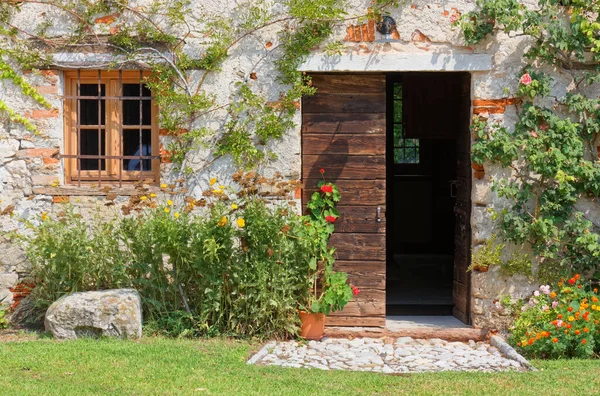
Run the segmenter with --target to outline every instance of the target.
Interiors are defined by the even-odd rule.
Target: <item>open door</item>
[[[454,209],[455,217],[455,255],[453,297],[454,306],[453,311],[454,316],[465,323],[470,324],[470,275],[467,271],[471,257],[471,229],[470,225],[472,176],[470,147],[471,143],[470,130],[470,101],[471,85],[470,74],[461,74],[460,99],[460,128],[458,132],[456,141],[457,147],[457,167],[456,200]]]

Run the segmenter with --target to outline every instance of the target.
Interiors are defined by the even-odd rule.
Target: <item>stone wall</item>
[[[527,38],[499,34],[475,47],[465,46],[460,30],[451,28],[451,22],[456,16],[474,9],[474,0],[416,0],[390,12],[397,24],[397,31],[392,34],[399,41],[392,43],[376,42],[382,36],[375,31],[373,22],[359,24],[352,20],[338,26],[332,40],[343,40],[346,47],[342,56],[327,57],[320,49],[315,49],[314,56],[327,61],[321,64],[307,62],[306,70],[324,70],[317,67],[329,67],[331,71],[348,70],[359,64],[363,72],[389,71],[390,66],[406,71],[433,70],[466,70],[472,73],[473,114],[482,115],[510,127],[516,120],[516,109],[510,93],[516,91],[519,72],[525,64],[522,56],[528,44]],[[27,72],[25,76],[54,106],[50,110],[42,109],[16,94],[10,83],[0,84],[0,97],[35,123],[45,136],[34,136],[18,125],[5,123],[0,129],[0,210],[6,213],[0,217],[0,234],[20,227],[19,218],[32,219],[44,212],[52,213],[60,210],[62,203],[68,202],[81,206],[83,211],[114,211],[106,205],[106,193],[64,185],[63,166],[57,155],[63,150],[62,71],[48,70],[37,73]],[[272,61],[261,62],[254,66],[261,57],[269,56],[269,48],[277,48],[280,26],[274,25],[233,48],[220,73],[210,73],[204,85],[220,104],[228,103],[237,81],[249,81],[275,104],[284,88],[274,81],[275,71]],[[522,277],[503,278],[496,267],[487,272],[472,274],[472,316],[474,325],[487,328],[504,327],[509,318],[493,308],[493,300],[505,294],[518,298],[529,294],[535,286]],[[503,171],[486,164],[483,170],[474,170],[472,221],[473,245],[475,249],[489,238],[494,229],[487,209],[502,207],[503,203],[490,190],[491,178]],[[228,158],[213,159],[208,149],[190,153],[189,163],[197,172],[189,181],[191,194],[199,197],[201,191],[206,188],[210,177],[228,181],[235,168]],[[271,147],[280,155],[278,159],[260,169],[266,175],[278,170],[287,178],[300,178],[300,130],[298,126]],[[9,304],[13,295],[8,289],[15,286],[27,269],[26,261],[18,247],[10,244],[0,236],[0,249],[5,253],[0,256],[0,298],[7,295]],[[206,10],[234,17],[236,13],[236,1],[192,0],[191,12],[200,13]],[[25,4],[17,21],[24,30],[31,29],[30,22],[44,10],[32,4]],[[370,4],[369,0],[352,0],[349,15],[363,15]],[[198,125],[221,126],[225,112],[221,111],[198,121]],[[171,166],[166,160],[161,163],[161,182],[170,182],[177,176],[170,172]],[[192,55],[202,54],[203,49],[193,37],[186,40],[186,52]],[[109,32],[111,19],[98,15],[98,32]],[[552,88],[559,94],[565,92],[571,81],[560,81]],[[114,189],[120,200],[126,200],[132,189]],[[489,59],[489,67],[469,63],[469,59],[485,59]],[[204,72],[198,71],[191,74],[192,81],[198,81]],[[94,63],[94,54],[81,54],[88,62]],[[166,146],[168,138],[163,136],[160,143]],[[66,66],[73,59],[63,56]],[[294,120],[300,124],[300,110]],[[53,33],[61,35],[60,28]]]

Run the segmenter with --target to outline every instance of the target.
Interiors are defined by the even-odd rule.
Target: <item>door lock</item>
[[[377,207],[377,213],[376,222],[380,223],[381,221],[381,207]]]

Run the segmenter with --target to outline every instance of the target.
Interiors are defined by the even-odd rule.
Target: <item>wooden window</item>
[[[392,117],[393,131],[393,156],[395,164],[418,164],[420,161],[420,143],[419,139],[411,139],[405,137],[405,126],[403,120],[403,89],[402,82],[394,82],[393,87],[393,113]]]
[[[158,182],[160,165],[157,116],[158,112],[150,91],[143,81],[147,73],[140,71],[85,71],[80,70],[65,72],[65,152],[62,156],[65,160],[66,183],[94,182],[98,184],[119,182],[119,184],[141,180],[148,180]]]

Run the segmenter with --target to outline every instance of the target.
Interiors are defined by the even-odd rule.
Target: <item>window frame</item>
[[[138,70],[118,70],[114,71],[98,70],[70,70],[64,72],[64,154],[65,184],[88,184],[93,182],[99,184],[130,183],[135,181],[151,179],[152,185],[160,182],[160,160],[158,116],[158,108],[154,99],[151,99],[151,117],[149,126],[139,125],[123,126],[123,84],[140,84],[142,78],[151,76],[150,72]],[[78,149],[78,98],[84,95],[78,95],[78,84],[105,84],[105,126],[104,124],[106,147],[104,158],[106,164],[104,170],[82,170],[78,169],[79,154]],[[122,165],[123,147],[122,147],[124,129],[151,129],[151,162],[152,166],[150,171],[140,170],[134,171],[124,170]],[[91,125],[89,129],[100,128],[100,125]]]

